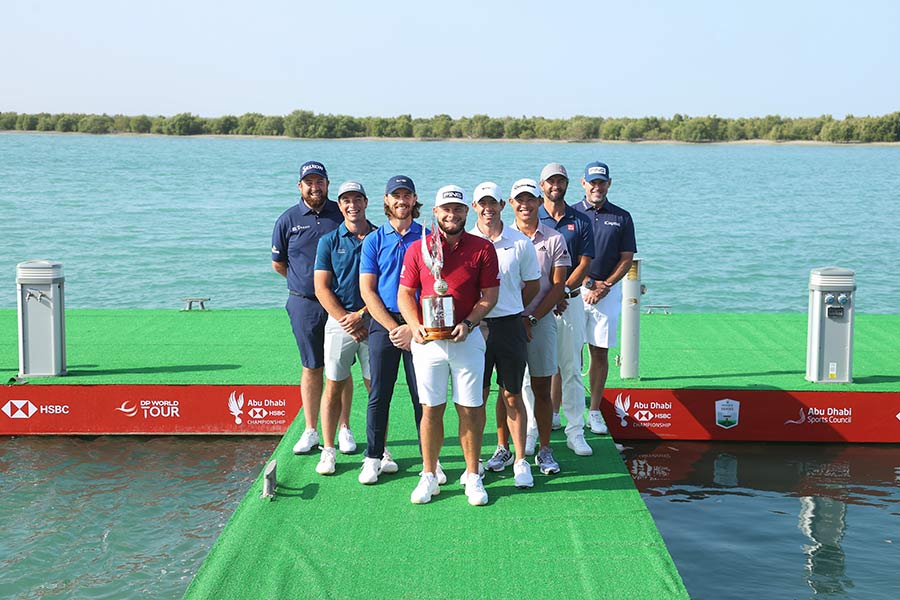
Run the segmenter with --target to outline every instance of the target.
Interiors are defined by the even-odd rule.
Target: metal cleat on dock
[[[276,470],[276,460],[272,459],[267,465],[264,471],[263,489],[260,498],[267,498],[270,500],[274,498],[277,483]]]

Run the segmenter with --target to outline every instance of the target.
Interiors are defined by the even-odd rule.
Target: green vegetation
[[[748,140],[793,141],[816,141],[841,143],[900,142],[900,112],[879,116],[854,117],[849,115],[841,121],[829,115],[811,118],[789,118],[771,115],[765,117],[728,119],[715,116],[692,117],[676,114],[672,117],[612,118],[577,116],[567,119],[549,119],[542,117],[494,117],[478,115],[456,119],[444,114],[428,118],[413,118],[410,114],[391,117],[356,117],[344,115],[318,114],[308,111],[297,110],[285,116],[267,116],[257,113],[209,118],[183,113],[168,117],[80,114],[21,114],[13,112],[0,112],[0,130],[77,132],[97,134],[116,133],[150,133],[168,135],[242,135],[283,136],[299,138],[348,138],[361,137],[443,139],[454,138],[519,139],[648,141],[717,142]]]

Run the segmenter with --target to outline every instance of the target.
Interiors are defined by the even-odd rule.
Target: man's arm
[[[619,261],[610,275],[604,280],[600,280],[596,281],[595,288],[585,297],[585,301],[592,305],[609,294],[610,288],[626,276],[633,262],[634,252],[621,252]]]
[[[581,285],[582,281],[589,275],[590,264],[592,260],[592,257],[585,255],[580,256],[578,265],[574,268],[568,278],[565,282],[565,286],[573,290]]]
[[[417,343],[421,344],[425,343],[425,329],[418,319],[418,312],[416,302],[416,289],[405,286],[401,284],[398,289],[398,307],[408,327],[412,334],[412,339]]]
[[[398,323],[394,319],[388,311],[379,294],[377,289],[378,275],[371,273],[360,273],[360,288],[361,296],[367,308],[373,319],[377,321],[389,332],[398,327]]]
[[[474,323],[478,323],[487,315],[497,302],[499,295],[499,285],[494,287],[482,289],[480,298],[475,304],[471,312],[463,319]],[[459,342],[464,341],[469,334],[468,326],[461,320],[454,328],[452,335],[452,341]]]
[[[523,305],[527,307],[540,290],[540,280],[533,280],[531,281],[525,281],[524,286],[521,290],[521,293]]]
[[[279,262],[273,261],[272,264],[274,270],[285,278],[287,276],[288,264],[287,262]]]

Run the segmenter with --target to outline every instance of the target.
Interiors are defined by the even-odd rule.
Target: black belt
[[[515,319],[523,317],[520,313],[518,314],[514,314],[505,316],[489,318],[484,318],[483,321],[490,323],[503,321]]]
[[[318,298],[314,295],[311,296],[309,295],[302,294],[293,290],[289,290],[289,294],[293,296],[300,297],[305,299],[314,300],[318,301]]]
[[[577,288],[564,295],[565,298],[570,298],[568,299],[574,298],[580,295],[581,289]]]
[[[392,317],[399,325],[403,325],[407,323],[406,322],[401,313],[388,311],[389,313]]]

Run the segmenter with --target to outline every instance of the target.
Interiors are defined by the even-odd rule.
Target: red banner
[[[299,386],[222,386],[204,385],[178,386],[156,385],[109,385],[87,386],[59,385],[0,386],[0,435],[39,434],[283,434],[298,413],[301,403]]]
[[[850,392],[830,391],[802,392],[775,390],[650,389],[611,389],[606,391],[601,409],[614,439],[627,439],[848,442],[900,442],[900,392]]]

